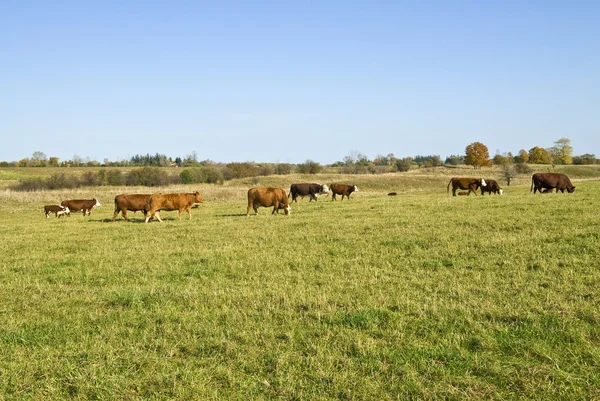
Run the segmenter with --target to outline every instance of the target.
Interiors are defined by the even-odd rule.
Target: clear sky
[[[181,158],[196,150],[199,160],[301,163],[308,159],[329,164],[357,151],[373,159],[379,154],[393,153],[397,156],[464,154],[465,146],[477,140],[487,145],[491,155],[536,146],[549,147],[562,136],[571,139],[575,154],[593,153],[600,157],[600,1],[507,0],[497,1],[175,1],[22,1],[0,3],[0,160],[18,160],[38,151],[66,160],[76,155],[102,161],[127,159],[134,154],[159,153]]]

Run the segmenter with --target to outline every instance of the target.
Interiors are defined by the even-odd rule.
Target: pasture
[[[0,399],[246,400],[251,399],[311,400],[494,399],[600,399],[600,215],[600,181],[572,179],[577,188],[574,194],[530,195],[528,176],[505,188],[505,196],[451,197],[446,191],[447,175],[390,174],[383,176],[262,176],[257,184],[289,187],[290,182],[315,181],[357,184],[360,191],[344,202],[325,199],[309,203],[307,198],[292,205],[291,216],[270,215],[271,209],[261,208],[258,216],[246,217],[246,192],[254,180],[239,180],[222,186],[206,185],[158,188],[96,188],[28,193],[0,191]],[[199,190],[206,201],[193,211],[192,220],[177,221],[177,212],[161,212],[164,223],[142,224],[142,213],[111,223],[116,193],[174,192]],[[103,205],[87,217],[75,212],[69,217],[44,219],[43,206],[66,199],[97,197]],[[384,195],[397,190],[398,197]]]

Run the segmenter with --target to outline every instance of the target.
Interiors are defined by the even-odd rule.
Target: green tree
[[[466,147],[465,152],[465,164],[472,165],[476,170],[482,166],[487,166],[491,164],[491,162],[487,146],[480,142],[474,142]]]
[[[572,157],[573,149],[570,143],[570,139],[566,138],[561,138],[554,142],[554,146],[551,148],[554,161],[555,164],[559,164],[563,165],[572,164]]]

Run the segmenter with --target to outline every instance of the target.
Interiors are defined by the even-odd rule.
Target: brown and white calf
[[[55,217],[59,217],[63,215],[66,215],[70,217],[70,210],[68,207],[64,207],[59,205],[46,205],[44,207],[46,218],[49,218],[50,213],[54,213]]]

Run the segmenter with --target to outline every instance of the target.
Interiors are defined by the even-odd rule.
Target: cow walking
[[[452,177],[449,182],[447,188],[448,193],[451,185],[452,187],[452,195],[456,196],[457,189],[468,190],[469,195],[472,191],[477,197],[477,192],[476,192],[479,187],[484,187],[488,184],[486,182],[483,178],[459,177]]]
[[[287,194],[283,188],[261,187],[256,187],[248,190],[248,194],[247,217],[252,209],[258,214],[258,207],[273,207],[272,214],[278,213],[279,209],[283,209],[285,215],[289,215],[291,211],[291,207],[289,203]]]
[[[193,193],[154,194],[151,195],[149,201],[149,206],[150,208],[146,214],[145,221],[147,223],[151,217],[156,217],[161,223],[162,221],[158,212],[161,210],[171,211],[176,210],[178,211],[178,218],[180,221],[182,212],[186,211],[189,216],[189,220],[191,220],[191,208],[194,203],[203,203],[203,198],[200,193],[197,191]]]
[[[150,200],[151,194],[121,194],[116,196],[114,200],[115,208],[113,217],[112,221],[115,221],[119,213],[122,213],[123,218],[128,221],[127,211],[133,211],[134,213],[142,210],[145,218],[150,208]],[[159,213],[157,210],[157,216]]]
[[[300,183],[296,184],[292,184],[290,188],[290,193],[287,195],[292,197],[292,202],[297,202],[297,196],[304,198],[304,196],[309,196],[310,198],[309,202],[313,200],[317,201],[317,195],[322,194],[326,195],[329,193],[329,189],[327,185],[323,185],[316,183]]]
[[[485,192],[487,192],[489,196],[492,193],[501,195],[503,194],[503,190],[495,180],[490,179],[486,181],[487,186],[481,186],[481,195],[483,196]]]
[[[50,213],[54,213],[57,218],[61,217],[63,215],[70,217],[70,210],[68,207],[64,207],[59,205],[45,205],[44,208],[46,218],[49,218]]]
[[[65,200],[61,202],[61,206],[68,207],[70,211],[75,212],[82,211],[84,216],[90,215],[93,208],[101,206],[100,202],[96,198],[89,200],[78,200],[80,199],[72,200]]]
[[[332,201],[336,201],[336,195],[342,195],[341,201],[346,197],[349,201],[350,195],[354,192],[359,192],[359,191],[356,185],[350,185],[334,183],[329,186],[332,196]]]

